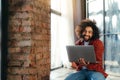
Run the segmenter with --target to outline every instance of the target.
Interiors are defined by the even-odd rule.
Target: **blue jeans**
[[[65,80],[105,80],[105,78],[103,74],[99,72],[89,70],[85,69],[79,71],[75,73],[70,74],[68,77],[67,76]]]

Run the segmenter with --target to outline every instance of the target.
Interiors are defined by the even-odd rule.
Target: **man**
[[[83,36],[81,34],[82,26],[78,25],[75,27],[75,34],[78,40],[74,43],[76,44],[81,41],[83,40]],[[92,21],[88,19],[86,19],[82,21],[86,22],[90,22]],[[93,20],[93,23],[96,24],[95,20]]]
[[[102,60],[102,58],[104,50],[104,47],[102,41],[99,40],[99,30],[94,22],[90,20],[89,21],[83,20],[80,25],[82,28],[81,32],[83,39],[83,41],[80,41],[75,44],[78,45],[93,45],[94,47],[95,52],[96,56],[97,63],[91,63],[88,61],[84,60],[84,58],[80,58],[79,61],[79,63],[73,62],[72,63],[72,67],[76,69],[77,70],[79,71],[75,73],[69,75],[65,80],[106,80],[104,79],[108,76],[107,75],[104,71],[102,63],[103,58]]]

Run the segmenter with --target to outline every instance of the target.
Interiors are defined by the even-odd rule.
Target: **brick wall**
[[[9,6],[8,4],[9,12],[8,16],[9,14],[8,33],[8,56],[7,54],[8,60],[7,79],[8,80],[49,80],[50,68],[50,0],[9,0]]]

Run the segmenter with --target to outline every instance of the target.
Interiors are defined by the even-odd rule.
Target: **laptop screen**
[[[90,45],[86,46],[82,45],[68,45],[70,46],[66,46],[69,60],[70,62],[74,62],[78,61],[79,58],[83,58],[87,61],[91,62],[92,63],[96,63],[96,58],[94,48],[94,46]]]

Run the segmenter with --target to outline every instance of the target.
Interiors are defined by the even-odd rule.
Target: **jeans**
[[[85,69],[83,69],[75,73],[70,74],[68,77],[67,76],[65,80],[105,80],[105,78],[103,74],[99,72],[89,70]]]

